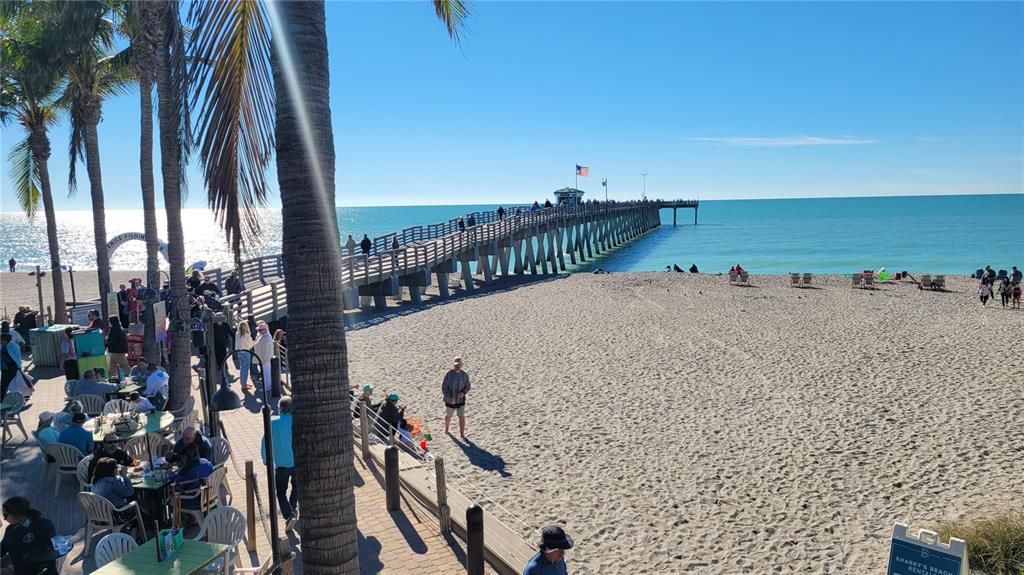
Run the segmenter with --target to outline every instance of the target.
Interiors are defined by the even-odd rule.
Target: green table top
[[[140,394],[144,391],[145,385],[143,384],[129,383],[120,388],[116,393],[119,396],[126,396],[133,392],[140,392]]]
[[[174,422],[174,415],[169,412],[154,412],[147,415],[146,424],[134,432],[126,433],[118,433],[119,440],[123,441],[149,433],[161,431],[169,427]],[[99,442],[103,440],[104,433],[96,429],[96,424],[97,418],[92,418],[84,424],[85,429],[93,432],[94,441]],[[109,424],[104,425],[109,428]]]
[[[11,408],[13,406],[10,404],[4,403],[0,403],[0,411],[6,410]]]
[[[185,540],[178,550],[174,559],[160,562],[156,561],[156,539],[150,539],[149,541],[99,569],[93,571],[93,575],[192,575],[217,558],[225,555],[229,548],[227,545],[210,543],[199,541]]]
[[[131,481],[133,488],[145,490],[157,490],[161,489],[169,484],[169,481],[165,480],[158,481],[152,477],[141,477],[132,479]]]

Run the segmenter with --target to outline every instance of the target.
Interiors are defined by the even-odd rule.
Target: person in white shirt
[[[268,326],[265,322],[261,321],[257,323],[257,337],[254,343],[254,350],[258,357],[261,363],[263,379],[263,384],[268,393],[272,391],[271,379],[272,371],[272,359],[274,355],[274,342],[269,332]]]
[[[145,397],[140,396],[139,392],[132,392],[129,396],[130,407],[131,411],[136,413],[147,414],[155,411],[155,406]]]
[[[248,323],[244,321],[240,321],[238,326],[235,341],[235,351],[249,351],[253,349],[254,343]],[[237,359],[239,371],[239,377],[243,390],[249,389],[248,380],[251,366],[252,356],[248,353],[239,353],[234,356]]]
[[[150,363],[147,369],[149,373],[146,380],[146,388],[143,394],[157,409],[161,409],[165,405],[169,395],[169,378],[168,374],[154,363]]]

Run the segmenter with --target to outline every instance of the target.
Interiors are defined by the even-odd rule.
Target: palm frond
[[[39,167],[26,138],[10,149],[8,157],[10,163],[11,177],[14,186],[14,190],[20,207],[30,219],[34,218],[39,205],[41,184]]]
[[[462,0],[433,0],[435,11],[438,17],[446,26],[449,36],[457,42],[459,42],[461,33],[465,28],[465,24],[469,15],[468,4]]]
[[[198,150],[208,194],[208,203],[225,234],[236,259],[240,258],[242,246],[258,236],[260,231],[256,208],[267,203],[266,171],[274,150],[274,89],[270,63],[271,45],[269,19],[262,2],[255,0],[236,0],[231,2],[207,1],[193,3],[189,18],[193,32],[190,55],[192,60],[192,82],[191,104],[197,112],[196,125]]]

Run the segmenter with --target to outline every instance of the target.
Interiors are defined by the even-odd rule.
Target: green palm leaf
[[[8,157],[14,189],[20,207],[30,219],[34,218],[39,204],[41,183],[39,167],[29,146],[27,138],[10,149]]]
[[[241,258],[241,246],[258,236],[260,230],[256,207],[266,204],[267,194],[266,170],[274,150],[274,90],[270,64],[270,24],[263,5],[259,0],[194,1],[190,13],[193,36],[190,53],[192,61],[191,82],[191,103],[196,112],[197,145],[208,195],[208,203],[225,232],[236,259]]]
[[[465,28],[465,23],[469,15],[468,7],[467,3],[460,0],[433,0],[435,11],[438,17],[446,26],[449,36],[457,42],[460,40],[460,34]]]

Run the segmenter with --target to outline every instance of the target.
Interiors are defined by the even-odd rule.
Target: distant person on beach
[[[14,258],[10,258],[8,262],[9,272],[11,273],[15,273],[16,271],[16,261]]]
[[[351,234],[349,233],[347,241],[344,246],[345,246],[348,255],[354,255],[357,244]]]
[[[986,306],[988,300],[992,294],[992,288],[987,282],[983,281],[979,287],[979,297],[982,304]]]
[[[537,544],[539,550],[526,564],[523,571],[523,575],[567,575],[567,567],[564,560],[565,550],[571,549],[574,544],[572,540],[559,525],[547,525],[541,531],[541,537]]]
[[[674,272],[680,273],[684,273],[684,270],[677,265],[678,264],[673,264],[672,268]]]
[[[1010,282],[1009,278],[1003,278],[1000,283],[998,290],[1001,299],[1001,303],[1004,308],[1009,304],[1012,293],[1012,286]]]
[[[696,265],[697,264],[692,264],[689,269],[689,272],[694,274],[699,273],[698,269]]]
[[[360,243],[361,250],[364,255],[369,255],[373,244],[371,240],[369,239],[367,234],[363,234],[365,235]]]
[[[462,368],[463,361],[461,357],[455,357],[451,369],[445,374],[442,384],[442,395],[446,407],[445,424],[445,433],[450,434],[450,423],[453,415],[458,414],[460,437],[466,441],[465,428],[465,404],[466,396],[470,390],[470,380],[468,375]]]
[[[1020,284],[1022,280],[1022,273],[1016,266],[1012,266],[1010,277],[1010,284]]]
[[[127,335],[120,323],[119,317],[114,316],[109,317],[110,327],[107,339],[108,371],[109,377],[117,377],[120,379],[120,371],[121,369],[127,377],[131,372],[132,368],[127,359],[128,347]]]
[[[1020,309],[1022,290],[1020,283],[1018,283],[1013,285],[1012,297],[1013,309]]]
[[[503,219],[505,214],[505,210],[500,204],[497,210],[497,214],[500,221]]]

